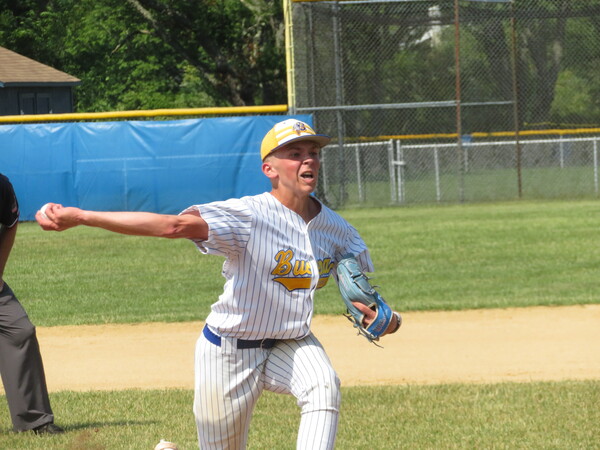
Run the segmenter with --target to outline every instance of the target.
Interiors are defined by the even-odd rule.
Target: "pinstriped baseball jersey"
[[[373,272],[373,266],[367,247],[355,229],[342,217],[321,203],[321,212],[307,224],[298,214],[282,205],[270,192],[258,195],[188,207],[182,214],[196,208],[209,226],[209,235],[207,241],[193,240],[201,253],[225,256],[222,273],[226,280],[223,292],[212,306],[206,322],[213,331],[222,336],[253,340],[266,338],[285,339],[298,339],[308,335],[313,312],[313,300],[316,289],[323,287],[333,274],[332,268],[342,255],[349,253],[356,254],[364,271]]]

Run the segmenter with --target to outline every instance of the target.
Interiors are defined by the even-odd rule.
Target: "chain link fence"
[[[502,200],[521,198],[567,198],[598,196],[596,148],[600,125],[600,0],[573,1],[569,0],[309,1],[291,2],[292,52],[290,102],[293,113],[313,113],[317,129],[335,137],[332,144],[324,149],[320,194],[331,206],[378,205],[427,202],[452,202]]]

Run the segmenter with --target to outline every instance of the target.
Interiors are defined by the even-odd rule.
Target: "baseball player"
[[[342,218],[311,195],[316,188],[320,164],[320,150],[331,140],[328,136],[317,134],[306,123],[290,118],[275,125],[264,137],[261,147],[262,171],[271,181],[272,191],[258,195],[191,206],[176,216],[137,212],[95,212],[49,204],[44,216],[38,211],[36,218],[43,229],[60,231],[78,225],[87,225],[125,234],[191,239],[202,254],[218,255],[225,258],[222,271],[225,280],[223,292],[212,306],[196,346],[194,411],[197,425],[199,444],[202,449],[242,449],[246,446],[251,416],[262,390],[294,395],[302,413],[296,446],[300,449],[329,449],[334,447],[340,402],[340,382],[322,346],[310,330],[315,292],[328,283],[337,260],[347,253],[355,254],[363,270],[373,272],[373,266],[367,247],[355,229]],[[389,325],[390,333],[399,326],[395,316]]]
[[[15,240],[19,216],[18,202],[12,185],[7,177],[0,173],[0,371],[14,430],[18,432],[31,431],[37,434],[55,434],[62,433],[63,429],[54,424],[54,417],[50,404],[43,365],[34,325],[30,321],[26,312],[3,277],[5,268]]]

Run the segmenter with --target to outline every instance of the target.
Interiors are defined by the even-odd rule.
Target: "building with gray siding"
[[[0,47],[0,115],[58,114],[74,112],[73,88],[81,83],[80,79],[2,47]]]

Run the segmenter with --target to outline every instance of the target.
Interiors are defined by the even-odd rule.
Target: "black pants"
[[[26,431],[54,421],[54,419],[49,400],[42,360],[36,335],[35,327],[30,321],[26,312],[6,282],[0,294],[0,372],[13,425],[15,431]]]

